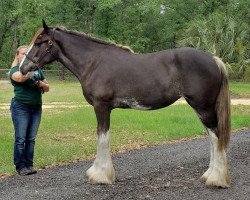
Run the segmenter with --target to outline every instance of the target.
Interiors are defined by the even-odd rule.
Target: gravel
[[[138,150],[134,150],[118,154],[112,156],[116,173],[116,182],[112,185],[94,185],[89,183],[85,176],[85,172],[91,165],[94,160],[88,160],[62,166],[39,170],[37,174],[23,177],[17,175],[0,179],[0,200],[20,200],[24,199],[31,200],[59,199],[104,200],[126,200],[130,199],[141,200],[162,200],[171,199],[171,200],[182,199],[189,200],[200,199],[204,200],[209,199],[242,200],[249,199],[250,193],[249,157],[250,137],[250,128],[249,128],[232,133],[230,145],[228,149],[228,157],[230,169],[232,185],[227,189],[209,188],[205,187],[204,183],[200,182],[199,177],[207,170],[209,162],[209,143],[207,138],[202,138],[154,146]]]

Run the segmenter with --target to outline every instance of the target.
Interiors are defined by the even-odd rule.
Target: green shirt
[[[12,67],[10,71],[10,78],[11,82],[14,87],[14,100],[29,106],[36,107],[42,105],[42,97],[40,88],[36,85],[36,81],[41,80],[41,81],[45,79],[45,78],[42,71],[40,69],[34,72],[33,76],[27,80],[25,82],[21,83],[15,81],[11,78],[13,74],[14,73],[18,71],[19,71],[19,66],[14,66],[16,67]]]

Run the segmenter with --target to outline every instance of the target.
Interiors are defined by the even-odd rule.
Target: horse
[[[156,52],[144,54],[136,54],[128,47],[105,41],[92,37],[86,34],[60,27],[48,27],[44,20],[41,28],[37,31],[32,40],[29,48],[20,65],[20,71],[24,75],[54,61],[58,61],[67,68],[77,77],[81,84],[83,94],[87,102],[93,106],[97,122],[97,149],[96,156],[91,167],[86,172],[89,181],[96,184],[113,184],[115,181],[115,172],[111,157],[110,146],[110,115],[112,110],[116,108],[129,108],[143,110],[153,110],[163,108],[172,104],[180,98],[183,97],[190,106],[194,109],[203,125],[210,140],[210,157],[209,168],[201,177],[206,186],[225,188],[230,187],[230,181],[226,151],[230,138],[230,97],[228,85],[228,78],[225,66],[221,59],[210,54],[193,48],[177,48]]]

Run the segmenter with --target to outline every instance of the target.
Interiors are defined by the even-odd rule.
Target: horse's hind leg
[[[215,111],[215,105],[213,106],[209,106],[207,105],[203,107],[202,108],[197,106],[192,102],[188,102],[196,111],[198,115],[205,127],[210,140],[210,162],[208,170],[203,174],[201,178],[205,183],[208,186],[215,186],[225,188],[229,187],[230,180],[229,179],[229,175],[225,150],[225,148],[220,149],[219,147],[218,136],[216,135],[217,125],[218,124],[217,119],[217,115]]]
[[[213,170],[214,162],[214,149],[211,136],[209,135],[209,131],[206,127],[207,135],[209,136],[210,140],[209,139],[210,143],[210,161],[208,170],[202,175],[201,180],[205,182],[206,182],[206,181]]]
[[[210,160],[209,169],[202,175],[201,179],[205,182],[207,186],[215,186],[225,188],[229,187],[230,180],[229,179],[229,174],[228,170],[226,154],[224,149],[220,150],[218,147],[218,138],[212,129],[207,128],[207,130],[210,140]]]
[[[97,119],[98,124],[97,133],[97,140],[98,138],[97,147],[97,153],[96,158],[92,166],[87,170],[86,174],[90,181],[90,182],[98,184],[112,184],[115,180],[115,172],[112,161],[110,153],[110,137],[109,133],[110,119],[110,110],[104,105],[95,105],[95,111]]]

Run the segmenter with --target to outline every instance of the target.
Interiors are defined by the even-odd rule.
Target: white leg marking
[[[214,132],[212,130],[208,129],[209,136],[211,141],[211,146],[212,150],[211,153],[209,169],[206,171],[202,177],[202,179],[206,181],[206,185],[209,186],[214,186],[226,188],[229,187],[230,182],[229,177],[227,162],[227,160],[225,150],[220,151],[218,148],[218,139]]]
[[[110,152],[110,137],[109,130],[107,133],[103,133],[98,135],[97,153],[96,158],[92,166],[87,170],[86,174],[91,182],[93,183],[112,184],[115,180],[115,171],[112,162]]]
[[[27,52],[23,58],[19,66],[19,70],[20,70],[23,63],[26,58],[26,56],[31,50],[32,49],[34,44],[32,44],[29,48]]]
[[[207,128],[207,133],[209,137],[210,145],[210,161],[208,170],[202,175],[201,180],[206,182],[207,179],[213,170],[214,164],[214,149],[212,139],[210,134],[209,133],[208,129]]]

